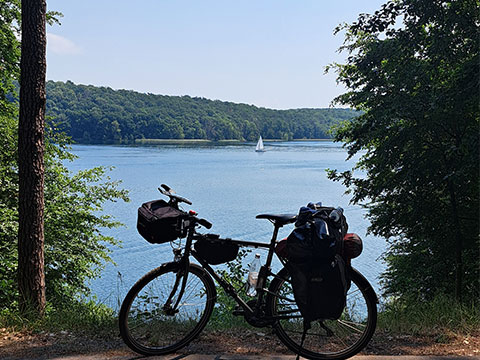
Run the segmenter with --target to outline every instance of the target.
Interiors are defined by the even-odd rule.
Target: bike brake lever
[[[171,194],[169,193],[163,189],[159,187],[157,188],[160,193],[164,195],[168,196]]]

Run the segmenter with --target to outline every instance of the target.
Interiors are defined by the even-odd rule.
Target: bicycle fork
[[[186,249],[182,257],[180,249],[173,249],[175,262],[177,262],[179,267],[176,277],[174,285],[170,294],[168,298],[162,308],[166,315],[172,316],[178,312],[178,307],[185,291],[186,286],[188,278],[190,264],[189,259],[190,252],[189,252],[192,242],[195,224],[193,223],[189,225],[189,230],[185,248]],[[178,287],[182,278],[180,290],[176,301],[173,307],[171,305],[178,288]]]
[[[188,272],[189,264],[184,268],[180,267],[177,273],[174,285],[165,303],[162,308],[166,315],[173,316],[178,312],[178,307],[183,296],[188,278]],[[172,303],[178,288],[180,284],[181,281],[181,286],[175,303],[172,308]]]

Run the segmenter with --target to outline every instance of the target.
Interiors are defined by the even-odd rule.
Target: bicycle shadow
[[[273,360],[292,360],[297,357],[294,355],[272,355],[268,356],[250,355],[237,354],[221,355],[192,354],[183,354],[179,355],[148,356],[137,356],[129,358],[128,360],[137,360],[141,359],[156,360],[260,360],[264,359]]]

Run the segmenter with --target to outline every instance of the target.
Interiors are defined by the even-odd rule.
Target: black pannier
[[[187,217],[186,213],[171,206],[163,200],[154,200],[143,204],[138,210],[137,227],[138,232],[149,242],[158,244],[172,241],[178,238],[186,237],[187,233],[187,229],[183,226],[183,220]]]
[[[228,262],[233,260],[237,257],[239,250],[239,246],[231,242],[231,239],[220,239],[218,235],[214,234],[205,234],[199,239],[195,242],[194,247],[195,250],[200,257],[208,263],[212,265],[216,265]]]
[[[287,238],[287,248],[288,258],[287,267],[290,272],[294,296],[299,309],[307,324],[313,320],[322,319],[338,319],[342,314],[346,301],[346,294],[350,286],[350,281],[347,271],[347,265],[339,253],[343,252],[338,248],[343,246],[343,239],[348,229],[346,220],[342,213],[337,213],[336,219],[329,214],[337,209],[326,207],[317,207],[313,208],[301,207],[296,225],[296,227]]]
[[[292,284],[295,300],[302,315],[307,322],[315,320],[333,319],[334,320],[340,318],[346,303],[346,294],[350,286],[350,280],[346,272],[346,265],[343,259],[340,255],[336,254],[330,262],[313,264],[289,262],[287,266],[291,275]]]

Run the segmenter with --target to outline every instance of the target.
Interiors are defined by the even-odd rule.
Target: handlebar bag
[[[171,206],[163,200],[154,200],[143,204],[138,210],[137,229],[141,236],[147,240],[148,242],[157,244],[169,242],[179,238],[185,237],[187,233],[187,229],[183,225],[183,220],[187,217],[186,213]]]
[[[194,248],[198,255],[209,264],[214,265],[222,264],[233,260],[237,257],[239,250],[239,246],[231,242],[230,239],[220,239],[218,235],[212,234],[206,234],[195,242]]]

